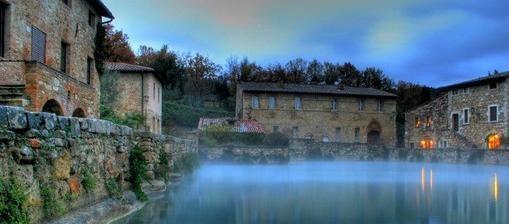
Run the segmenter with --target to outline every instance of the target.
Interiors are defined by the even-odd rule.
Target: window
[[[158,104],[160,101],[160,87],[158,87],[157,95],[158,99]]]
[[[89,13],[88,22],[90,26],[95,27],[96,19],[96,15],[91,11],[89,11]]]
[[[292,130],[292,137],[294,138],[298,138],[299,134],[299,128],[297,127],[293,127]]]
[[[276,100],[274,96],[269,96],[268,101],[268,108],[271,109],[275,109],[276,105]]]
[[[420,141],[420,148],[423,149],[433,149],[434,145],[433,141],[429,138],[424,138],[424,139]]]
[[[154,81],[153,86],[153,100],[155,100],[156,94],[155,90],[156,92],[156,86]]]
[[[452,90],[452,95],[458,95],[458,90],[456,89],[454,90]]]
[[[258,109],[259,107],[259,97],[257,96],[252,96],[251,108],[252,107],[254,109]]]
[[[415,148],[415,143],[410,143],[410,147],[411,149]]]
[[[6,25],[6,19],[7,5],[4,4],[0,2],[0,57],[5,57],[6,39],[6,35],[5,31]]]
[[[37,28],[36,27],[32,27],[32,43],[31,47],[32,49],[31,56],[31,60],[41,63],[45,63],[46,53],[46,34]]]
[[[87,74],[86,83],[90,85],[91,85],[93,68],[94,61],[93,59],[89,57],[87,60]]]
[[[415,128],[419,128],[420,126],[420,121],[419,117],[415,117],[415,123],[414,124]]]
[[[470,109],[464,109],[463,112],[463,123],[465,124],[469,124],[470,120],[469,121],[470,116],[469,118],[470,113]]]
[[[332,101],[331,99],[331,110],[333,111],[337,111],[337,99],[333,99]]]
[[[295,105],[295,110],[301,110],[302,108],[302,101],[300,97],[296,97],[295,100],[294,105],[295,103],[294,107]]]
[[[380,112],[384,112],[384,102],[381,98],[378,102],[377,107],[377,111]]]
[[[448,148],[448,142],[449,141],[443,140],[439,142],[439,148]]]
[[[426,119],[426,127],[431,127],[432,123],[432,117],[431,116],[427,116]]]
[[[273,126],[273,132],[279,132],[279,126]]]
[[[365,107],[365,100],[363,99],[359,99],[358,102],[358,111],[364,111]]]
[[[355,132],[354,135],[355,139],[355,143],[359,143],[360,141],[360,128],[355,128]]]
[[[497,89],[498,88],[498,84],[496,83],[490,83],[489,85],[489,89],[492,90],[493,89]]]
[[[335,131],[335,136],[336,142],[341,142],[341,128],[336,128]]]
[[[71,1],[72,0],[62,0],[63,3],[68,6],[71,6],[71,3],[70,5]]]
[[[494,122],[498,121],[498,106],[496,105],[492,105],[494,106],[489,106],[489,120],[490,122]]]
[[[68,67],[69,49],[69,44],[65,43],[66,42],[61,42],[61,62],[60,60],[61,66],[61,71],[65,73],[69,72],[68,71]]]
[[[453,113],[452,116],[452,127],[453,131],[458,132],[459,130],[459,114],[455,113]]]
[[[496,134],[492,134],[487,137],[487,146],[489,150],[495,150],[499,149],[502,144],[501,137],[500,135]]]

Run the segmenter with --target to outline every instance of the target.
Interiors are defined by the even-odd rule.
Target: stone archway
[[[499,150],[502,145],[502,137],[500,134],[494,133],[489,135],[488,135],[486,139],[486,145],[489,150]]]
[[[61,106],[59,102],[53,99],[51,99],[47,101],[42,108],[42,112],[52,113],[57,115],[59,116],[63,116],[63,111]]]
[[[375,120],[372,120],[367,127],[367,143],[373,145],[382,144],[381,137],[382,128],[380,124]]]
[[[72,117],[85,118],[86,118],[86,115],[83,109],[82,108],[78,108],[73,112]]]

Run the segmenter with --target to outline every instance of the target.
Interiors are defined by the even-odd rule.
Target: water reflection
[[[205,165],[191,177],[185,180],[178,189],[169,192],[165,198],[149,204],[145,209],[118,223],[216,223],[220,224],[229,223],[509,223],[509,200],[506,191],[509,185],[505,175],[509,174],[507,167],[485,166],[405,163],[367,162],[308,162],[277,166]],[[486,191],[486,185],[490,185],[490,190]]]

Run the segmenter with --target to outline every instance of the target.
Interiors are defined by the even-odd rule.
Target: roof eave
[[[90,3],[97,9],[99,14],[104,17],[108,18],[112,20],[115,19],[115,18],[112,13],[104,3],[100,0],[89,0]]]

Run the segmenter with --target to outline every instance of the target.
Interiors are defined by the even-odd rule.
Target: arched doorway
[[[419,143],[421,149],[430,150],[428,149],[433,149],[435,144],[434,143],[431,137],[427,136],[423,138],[422,138],[420,142]]]
[[[502,138],[500,134],[492,134],[488,136],[486,140],[487,144],[487,148],[490,150],[496,150],[500,148],[502,144]]]
[[[382,130],[381,126],[376,120],[372,120],[368,126],[367,127],[367,143],[372,145],[381,144],[382,144],[381,138],[381,134]]]
[[[42,112],[52,113],[58,115],[58,116],[62,116],[63,114],[62,108],[58,102],[57,100],[51,99],[52,100],[48,100],[44,105],[42,109]]]
[[[86,118],[86,116],[84,110],[80,108],[78,108],[73,112],[72,117],[85,118]]]

